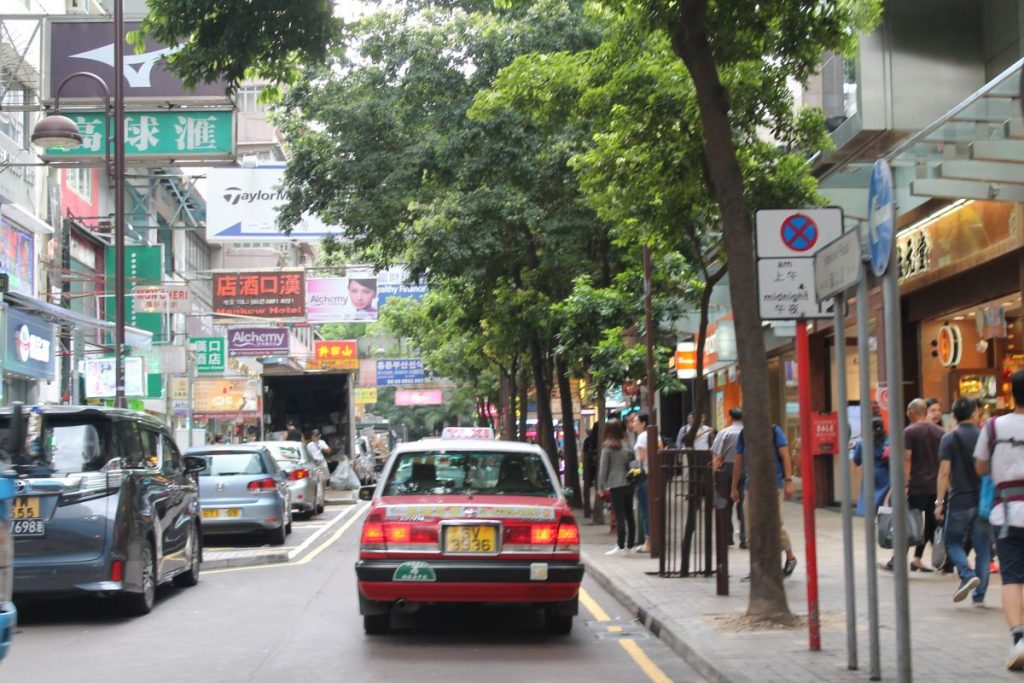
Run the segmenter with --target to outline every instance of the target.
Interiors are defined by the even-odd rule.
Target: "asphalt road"
[[[20,622],[10,654],[0,665],[0,681],[60,681],[122,683],[186,681],[192,683],[358,681],[528,681],[698,681],[703,680],[662,643],[626,618],[626,611],[592,581],[585,580],[580,613],[570,636],[546,636],[539,613],[516,608],[430,609],[396,620],[394,633],[384,636],[364,636],[357,605],[354,570],[363,506],[329,509],[326,519],[295,523],[295,540],[308,539],[334,517],[342,515],[288,564],[206,571],[197,586],[189,589],[162,588],[154,612],[138,619],[123,618],[108,600],[85,599],[19,604]]]

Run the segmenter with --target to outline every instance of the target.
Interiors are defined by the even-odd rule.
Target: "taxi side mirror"
[[[377,486],[372,485],[360,487],[358,494],[358,499],[361,501],[368,501],[372,500],[374,491]]]

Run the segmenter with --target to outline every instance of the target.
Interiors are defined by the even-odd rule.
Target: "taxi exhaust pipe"
[[[400,598],[395,601],[395,608],[403,614],[413,614],[419,611],[421,604],[417,602],[409,602],[404,598]]]

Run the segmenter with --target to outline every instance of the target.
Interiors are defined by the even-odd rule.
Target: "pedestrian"
[[[910,570],[931,573],[934,569],[924,564],[922,560],[926,544],[933,542],[936,523],[934,515],[937,486],[939,445],[944,433],[928,416],[927,402],[923,399],[915,398],[907,405],[908,424],[904,431],[905,449],[903,465],[908,508],[922,511],[924,518],[924,535],[920,543],[916,546]],[[892,571],[894,556],[882,568]]]
[[[991,419],[980,432],[974,453],[977,474],[983,476],[990,473],[997,491],[989,517],[992,529],[997,531],[996,547],[1001,575],[1003,612],[1010,630],[1013,645],[1005,666],[1012,670],[1024,669],[1024,561],[1024,447],[1024,382],[1024,370],[1013,373],[1010,380],[1015,409],[1012,413]]]
[[[290,419],[287,423],[285,434],[285,440],[292,441],[302,441],[302,434],[293,421]]]
[[[776,423],[772,428],[774,458],[778,504],[778,519],[781,548],[786,557],[783,567],[783,577],[787,578],[793,574],[797,565],[797,560],[787,531],[784,526],[783,501],[794,498],[793,470],[792,461],[787,439],[781,428]],[[749,487],[748,458],[744,457],[744,437],[742,431],[737,439],[736,460],[732,482],[732,497],[734,502],[738,502],[740,497],[739,484],[742,478],[745,482],[745,489]],[[749,522],[749,497],[744,500],[744,517]],[[753,453],[750,457],[756,457]]]
[[[649,523],[649,508],[648,499],[649,491],[646,475],[636,487],[636,494],[639,517],[640,540],[635,552],[650,552]],[[642,411],[635,414],[633,421],[633,430],[636,435],[636,442],[634,448],[637,460],[645,475],[649,473],[649,466],[648,437],[647,430],[649,422],[649,413]],[[658,440],[658,448],[663,449],[664,445],[659,435]]]
[[[318,429],[314,429],[311,434],[311,437],[306,446],[307,451],[312,459],[317,462],[326,458],[331,453],[331,449],[323,439],[321,433]]]
[[[981,480],[974,466],[973,456],[980,432],[975,422],[979,406],[974,399],[961,397],[953,403],[953,415],[958,427],[943,436],[940,444],[935,517],[938,522],[944,522],[944,541],[947,553],[956,567],[960,581],[953,597],[954,602],[961,602],[971,593],[974,606],[983,606],[989,575],[991,534],[988,522],[977,515]],[[964,540],[970,536],[975,553],[974,570],[968,563]],[[946,492],[950,495],[946,503]]]
[[[728,482],[732,482],[736,456],[736,448],[739,436],[743,429],[742,416],[742,408],[734,407],[727,412],[731,423],[717,434],[711,446],[712,456],[712,468],[716,471]],[[744,515],[743,511],[745,482],[741,481],[739,489],[740,495],[739,500],[734,502],[730,496],[726,502],[729,524],[729,536],[728,545],[734,545],[733,508],[735,508],[739,529],[739,544],[741,549],[748,549]],[[716,508],[719,503],[716,490]]]
[[[637,435],[635,429],[635,422],[637,415],[636,411],[626,415],[624,420],[625,440],[631,448],[635,448],[635,446]]]
[[[617,544],[605,555],[615,555],[633,547],[635,539],[636,527],[633,515],[633,491],[627,479],[628,466],[635,456],[626,442],[622,423],[617,420],[610,420],[605,425],[603,442],[599,460],[598,487],[600,491],[608,491],[616,518]]]
[[[941,402],[936,398],[929,398],[925,400],[927,411],[927,415],[928,419],[941,428],[943,428],[943,424],[942,420],[943,414]]]
[[[872,425],[874,460],[874,473],[875,491],[874,502],[876,511],[882,504],[889,492],[890,484],[890,472],[889,468],[891,450],[889,440],[881,417],[872,417]],[[858,439],[854,447],[851,458],[856,465],[861,466],[863,462],[863,439]],[[855,514],[859,516],[865,516],[865,501],[866,481],[863,481],[862,487]]]
[[[693,442],[692,448],[696,450],[710,450],[715,430],[706,424],[707,415],[704,415]],[[688,415],[687,423],[681,427],[677,435],[675,445],[678,450],[684,448],[684,441],[689,431],[693,426],[694,415],[691,411]]]

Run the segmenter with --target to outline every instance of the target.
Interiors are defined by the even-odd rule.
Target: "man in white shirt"
[[[313,460],[316,461],[324,460],[329,455],[331,451],[328,445],[323,439],[319,430],[313,430],[309,441],[306,445],[307,450]]]
[[[713,455],[712,464],[713,470],[722,472],[718,476],[723,476],[727,482],[732,482],[733,470],[737,452],[736,448],[738,439],[743,430],[742,415],[742,408],[736,407],[729,410],[729,416],[730,424],[718,433],[710,449]],[[744,549],[748,548],[743,510],[745,484],[740,481],[738,502],[734,502],[731,497],[728,498],[729,538],[728,545],[734,545],[732,518],[732,510],[735,506],[739,526],[740,548]]]
[[[706,424],[707,415],[702,417],[701,425],[697,429],[692,448],[696,450],[711,450],[711,441],[714,431],[711,427]],[[694,416],[691,412],[688,416],[687,424],[681,427],[676,438],[676,448],[680,449],[684,448],[684,440],[688,433],[693,427]]]
[[[1006,665],[1011,670],[1024,670],[1024,369],[1013,374],[1010,379],[1016,408],[1013,413],[990,419],[981,430],[974,452],[977,473],[983,476],[990,473],[996,486],[996,491],[989,519],[996,541],[1002,584],[1002,605],[1013,643]]]

